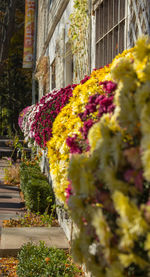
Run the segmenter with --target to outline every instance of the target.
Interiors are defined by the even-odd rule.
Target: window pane
[[[119,40],[119,53],[121,53],[124,49],[124,31],[125,25],[123,21],[120,25]]]
[[[118,28],[117,26],[114,30],[114,41],[113,45],[114,43],[113,48],[114,48],[113,51],[113,57],[115,57],[118,53]]]
[[[97,7],[96,12],[96,67],[99,67],[111,62],[114,57],[120,52],[124,51],[124,44],[125,16],[125,1],[127,0],[105,0]],[[120,21],[123,19],[122,23]]]
[[[108,7],[109,15],[108,16],[109,28],[110,30],[113,26],[113,0],[109,0],[108,3]]]
[[[97,41],[100,36],[101,36],[100,31],[100,8],[98,8],[96,12],[96,39]]]
[[[120,20],[124,18],[125,14],[125,0],[120,0]]]
[[[106,61],[107,64],[107,36],[105,36],[104,41],[104,60],[103,65],[104,65]]]
[[[112,0],[114,1],[114,24],[115,26],[118,22],[118,2],[120,1],[116,0]]]
[[[104,20],[103,22],[104,12],[103,2],[100,6],[100,16],[99,14],[100,18],[100,37],[103,36],[104,32],[104,28],[103,24]]]
[[[108,31],[109,27],[108,29],[108,0],[105,0],[104,3],[103,15],[103,19],[104,23],[103,21],[104,27],[104,34]]]
[[[96,68],[98,68],[104,65],[104,59],[103,48],[104,50],[103,45],[103,40],[101,41],[97,44],[96,51],[96,58],[97,56],[96,63]]]
[[[110,63],[112,60],[112,33],[111,31],[108,35],[108,58],[107,63]]]

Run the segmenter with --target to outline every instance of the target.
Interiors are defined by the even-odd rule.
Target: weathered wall
[[[69,18],[70,13],[72,12],[73,6],[73,0],[68,1],[68,0],[63,1],[61,0],[57,0],[53,1],[50,7],[48,5],[48,1],[46,0],[42,3],[39,0],[38,17],[38,26],[37,49],[37,65],[42,55],[45,55],[49,57],[50,65],[52,64],[55,58],[56,64],[56,88],[64,87],[64,62],[65,50],[65,46],[68,41]],[[50,90],[51,88],[51,76],[50,78]],[[51,74],[51,67],[50,69],[50,76]]]
[[[128,11],[127,9],[128,15],[128,25],[127,44],[127,48],[129,48],[133,46],[138,38],[139,37],[143,34],[150,34],[150,22],[149,18],[150,14],[149,15],[150,9],[150,1],[148,0],[128,0]]]

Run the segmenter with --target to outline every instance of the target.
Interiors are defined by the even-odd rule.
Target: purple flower
[[[83,80],[82,79],[80,83],[83,84],[92,77],[86,75],[84,79]]]
[[[103,81],[105,82],[100,82],[100,85],[103,85],[103,88],[106,93],[110,93],[116,90],[117,86],[117,84],[111,81]]]
[[[88,119],[88,120],[84,122],[84,126],[81,128],[80,129],[81,132],[85,140],[86,139],[87,139],[88,132],[90,128],[91,128],[94,123],[92,119]]]
[[[35,115],[34,121],[31,127],[31,131],[36,135],[34,137],[37,144],[41,147],[45,147],[47,142],[50,138],[52,135],[52,125],[56,117],[63,107],[68,103],[69,99],[72,95],[72,92],[76,85],[68,85],[66,88],[62,88],[58,91],[54,91],[42,97],[38,105],[39,105],[39,110]]]
[[[141,170],[139,171],[137,171],[133,169],[129,169],[125,171],[124,176],[125,181],[127,181],[129,183],[134,184],[137,189],[142,192],[143,190],[143,175]]]
[[[70,153],[74,154],[77,153],[79,154],[82,153],[82,149],[78,144],[77,139],[77,135],[72,136],[74,137],[69,137],[66,139],[66,143],[70,149]]]

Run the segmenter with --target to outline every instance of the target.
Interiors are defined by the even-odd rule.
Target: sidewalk
[[[23,244],[29,242],[33,242],[37,244],[40,240],[45,241],[45,244],[49,247],[53,247],[66,249],[69,248],[69,244],[63,231],[61,227],[30,227],[18,228],[20,227],[12,228],[2,228],[2,221],[12,218],[16,218],[25,212],[24,205],[21,201],[18,187],[12,186],[4,185],[4,168],[10,166],[7,160],[1,159],[0,162],[0,257],[16,256],[18,252]]]

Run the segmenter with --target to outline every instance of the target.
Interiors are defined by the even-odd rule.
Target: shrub
[[[25,188],[24,194],[26,205],[26,206],[30,211],[39,212],[43,213],[47,207],[49,203],[48,199],[46,198],[50,195],[52,195],[52,190],[48,182],[49,181],[41,180],[43,179],[34,178],[32,177],[28,182]]]
[[[21,189],[24,195],[26,206],[30,211],[39,212],[43,213],[48,206],[49,202],[47,199],[48,196],[51,196],[52,200],[54,198],[52,189],[49,184],[47,180],[47,177],[43,174],[41,172],[40,168],[38,164],[34,162],[22,162],[20,168]],[[53,201],[50,203],[53,204]]]
[[[26,169],[28,168],[24,169],[25,170],[21,171],[21,189],[24,194],[25,192],[25,190],[28,183],[31,178],[31,177],[35,179],[39,179],[44,181],[48,181],[47,180],[46,176],[41,173],[38,169],[34,168],[32,168]]]
[[[24,188],[28,182],[30,180],[31,176],[38,179],[47,180],[46,176],[45,175],[41,173],[41,170],[38,164],[39,163],[31,162],[22,162],[20,166],[20,172],[21,184],[21,188],[23,192]]]
[[[22,248],[18,256],[19,262],[17,269],[17,273],[19,277],[28,277],[32,276],[37,277],[63,277],[61,276],[67,277],[71,277],[75,276],[75,273],[79,271],[76,266],[72,264],[69,258],[66,254],[64,250],[57,249],[53,248],[49,248],[44,245],[44,242],[40,242],[39,246],[32,243],[28,243],[22,247]]]

